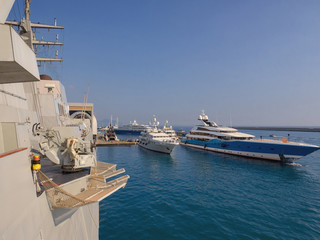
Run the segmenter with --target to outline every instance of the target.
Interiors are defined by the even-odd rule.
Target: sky
[[[65,29],[60,38],[65,44],[60,53],[64,60],[63,64],[47,64],[40,68],[40,73],[47,73],[64,84],[69,102],[83,102],[84,96],[88,91],[88,102],[94,103],[95,114],[99,122],[113,115],[113,119],[119,118],[119,123],[125,124],[135,119],[139,123],[147,123],[151,121],[154,114],[162,124],[166,119],[174,126],[190,126],[196,124],[198,116],[203,108],[209,118],[222,125],[245,126],[320,126],[320,1],[316,0],[258,0],[112,0],[98,1],[66,0],[45,1],[33,0],[31,6],[31,21],[45,23],[53,23],[53,17],[57,18],[58,25],[63,25]],[[23,0],[17,0],[9,19],[22,14]],[[50,31],[51,37],[56,35]]]

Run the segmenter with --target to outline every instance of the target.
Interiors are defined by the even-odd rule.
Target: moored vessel
[[[113,127],[112,123],[110,123],[105,132],[104,137],[107,142],[110,141],[118,141],[118,139],[114,130],[114,125]]]
[[[114,129],[116,133],[123,134],[129,134],[138,135],[143,131],[145,131],[151,129],[149,125],[138,124],[135,119],[133,122],[131,122],[128,124],[120,126],[114,126]]]
[[[248,157],[285,162],[291,162],[296,161],[305,156],[319,149],[319,146],[303,143],[288,141],[288,139],[284,138],[280,140],[263,139],[261,138],[256,140],[254,135],[238,132],[237,129],[226,127],[222,127],[215,123],[216,122],[209,121],[208,116],[203,112],[198,119],[202,124],[195,127],[191,130],[181,142],[181,145],[191,147],[217,152]]]
[[[141,136],[139,138],[139,146],[140,146],[149,150],[155,151],[157,152],[170,154],[173,150],[179,144],[175,138],[173,138],[167,134],[162,130],[157,128],[159,124],[154,116],[154,121],[153,128],[141,132]]]

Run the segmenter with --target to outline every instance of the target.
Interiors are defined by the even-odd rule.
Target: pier
[[[100,133],[98,133],[97,136],[96,145],[97,147],[110,146],[124,146],[137,145],[138,143],[137,141],[123,140],[110,141],[106,141],[104,137],[104,134]]]

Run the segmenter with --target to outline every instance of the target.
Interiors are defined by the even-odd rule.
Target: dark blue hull
[[[277,142],[268,142],[264,140],[260,142],[259,140],[253,141],[225,141],[217,139],[213,139],[209,141],[182,139],[182,145],[187,146],[194,147],[212,151],[242,156],[258,158],[280,161],[291,162],[295,161],[302,157],[307,155],[319,149],[319,146],[309,145]]]
[[[121,130],[115,129],[114,131],[118,134],[125,134],[136,135],[140,135],[141,131],[135,131],[125,130]]]

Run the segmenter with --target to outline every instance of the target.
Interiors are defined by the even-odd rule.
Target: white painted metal
[[[60,104],[67,103],[62,84],[60,91],[48,93],[48,89],[43,88],[44,92],[39,93],[36,82],[28,82],[39,80],[39,75],[35,56],[31,49],[10,26],[2,24],[5,20],[13,3],[13,0],[0,0],[0,122],[0,191],[1,201],[0,210],[1,214],[0,221],[0,239],[6,240],[13,239],[44,239],[48,240],[63,239],[77,239],[84,240],[91,239],[95,240],[99,238],[99,202],[93,203],[72,209],[51,209],[45,192],[37,197],[36,190],[32,174],[30,156],[33,150],[39,146],[39,137],[33,131],[34,124],[40,123],[43,130],[54,126],[63,128],[61,134],[69,135],[63,127],[67,124],[74,125],[79,124],[77,120],[71,119],[64,115]],[[62,187],[74,194],[81,192],[87,185],[87,178],[80,178]],[[47,119],[55,119],[51,122]]]
[[[117,126],[116,124],[115,129],[115,130],[124,131],[143,132],[141,131],[149,130],[151,129],[150,126],[146,125],[140,124],[137,123],[135,119],[132,123],[130,122],[129,124],[121,126]]]
[[[6,23],[5,22],[9,14],[14,2],[14,0],[0,0],[0,24]]]
[[[145,144],[142,140],[140,143],[139,141],[139,146],[140,146],[147,149],[158,152],[166,153],[170,154],[174,148],[179,144],[177,143],[170,143],[159,141],[150,141],[146,143]]]
[[[149,129],[145,131],[142,132],[140,137],[139,138],[139,146],[151,150],[164,153],[171,153],[175,146],[179,145],[179,144],[176,138],[172,137],[167,134],[162,130],[157,129],[158,123],[155,117],[154,118],[154,122],[153,129]]]
[[[23,40],[13,28],[7,25],[0,24],[0,64],[0,83],[13,83],[20,82],[39,81],[39,75],[38,68],[36,62],[36,58],[32,50]]]

